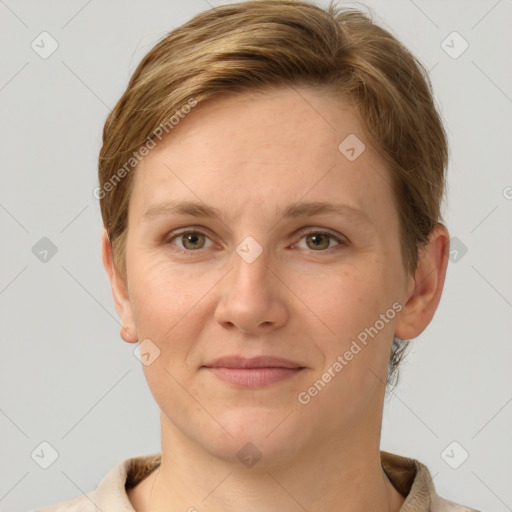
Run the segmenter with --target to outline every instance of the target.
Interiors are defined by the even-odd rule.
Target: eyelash
[[[200,252],[203,249],[192,250],[182,249],[172,244],[172,241],[180,236],[187,234],[200,234],[205,236],[209,239],[208,235],[199,229],[189,228],[179,231],[171,232],[164,242],[167,245],[172,246],[172,250],[188,256],[192,256],[196,253]],[[301,231],[299,234],[300,237],[298,241],[302,240],[307,235],[313,234],[326,236],[336,241],[339,245],[322,250],[315,251],[310,249],[310,252],[316,252],[320,253],[338,249],[348,246],[348,240],[339,237],[327,231],[320,229],[315,230]]]

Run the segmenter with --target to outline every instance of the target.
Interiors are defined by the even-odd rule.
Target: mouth
[[[228,355],[206,364],[203,368],[217,378],[223,381],[237,386],[249,388],[260,388],[281,382],[291,378],[306,368],[299,363],[286,359],[269,355],[261,355],[249,358],[238,355]]]
[[[298,367],[293,368],[283,367],[262,367],[240,368],[216,366],[217,367],[204,367],[214,376],[223,381],[239,386],[250,388],[259,388],[268,386],[291,378],[306,368]]]

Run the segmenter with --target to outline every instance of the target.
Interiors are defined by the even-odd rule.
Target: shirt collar
[[[474,512],[479,512],[438,497],[428,468],[417,460],[401,456],[384,451],[380,451],[381,465],[392,484],[406,499],[399,512],[439,512],[447,510]],[[123,460],[108,473],[96,488],[94,504],[103,512],[135,512],[128,497],[126,490],[135,486],[159,466],[161,462],[161,454],[152,454]]]

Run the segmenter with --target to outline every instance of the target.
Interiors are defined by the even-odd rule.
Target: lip
[[[227,356],[203,366],[219,379],[226,382],[240,386],[251,388],[261,388],[288,379],[292,377],[304,369],[300,364],[289,360],[270,356],[261,356],[250,358],[245,358],[238,356]]]
[[[244,369],[267,368],[281,368],[296,369],[303,368],[303,366],[296,362],[282,358],[271,356],[260,356],[249,358],[234,355],[232,356],[227,356],[219,358],[212,362],[204,365],[205,367],[212,368],[233,368]]]

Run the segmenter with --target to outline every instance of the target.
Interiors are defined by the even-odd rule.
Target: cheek
[[[209,278],[198,275],[187,275],[183,270],[183,266],[172,265],[162,256],[157,255],[143,258],[133,267],[133,288],[132,301],[139,328],[149,328],[154,335],[161,335],[160,330],[165,327],[170,328],[189,312],[209,287]]]
[[[361,414],[376,389],[381,389],[384,385],[392,339],[394,310],[388,315],[387,322],[381,320],[381,314],[385,315],[392,305],[386,294],[389,294],[386,274],[382,259],[372,258],[364,268],[352,268],[330,274],[322,294],[316,294],[316,302],[311,306],[335,334],[324,329],[328,334],[311,338],[316,345],[315,350],[323,354],[323,365],[313,372],[305,387],[300,390],[311,400],[303,412],[309,416],[324,417],[326,423],[336,429],[339,424]],[[303,283],[301,293],[311,294],[314,289],[313,279],[305,288]]]
[[[347,378],[358,380],[366,378],[368,372],[359,371],[363,368],[373,368],[377,374],[388,358],[393,336],[395,311],[392,307],[394,300],[384,259],[380,257],[371,257],[364,266],[353,267],[330,273],[321,292],[318,294],[318,282],[314,280],[306,280],[302,277],[301,293],[307,297],[316,297],[314,301],[308,304],[328,329],[321,329],[324,334],[314,338],[317,350],[324,354],[324,369],[331,367],[338,357],[346,355],[347,364],[343,372]]]
[[[132,303],[139,340],[150,339],[158,348],[159,354],[150,365],[143,365],[143,371],[153,397],[163,411],[167,410],[171,396],[173,407],[180,407],[181,413],[186,418],[193,412],[194,403],[188,399],[183,387],[191,389],[189,379],[194,370],[188,360],[189,353],[200,336],[209,315],[205,309],[208,301],[200,301],[217,280],[203,275],[192,276],[185,274],[182,269],[169,265],[165,258],[157,257],[148,258],[139,260],[137,267],[133,268],[133,286]]]
[[[130,287],[133,312],[139,340],[150,339],[158,346],[164,359],[174,357],[187,349],[186,344],[187,339],[193,339],[199,322],[193,321],[194,315],[200,314],[200,307],[194,307],[204,294],[203,287],[208,284],[201,280],[189,279],[175,268],[170,268],[163,258],[146,258],[139,261],[137,266],[133,268],[133,277]]]
[[[325,323],[337,334],[333,336],[342,342],[354,336],[371,321],[375,321],[374,317],[378,313],[385,291],[383,287],[384,283],[376,265],[369,260],[368,265],[346,267],[332,272],[325,276],[324,285],[319,293],[318,281],[312,279],[307,282],[308,291],[304,291],[305,297],[314,297],[314,307],[320,318],[325,319]]]

